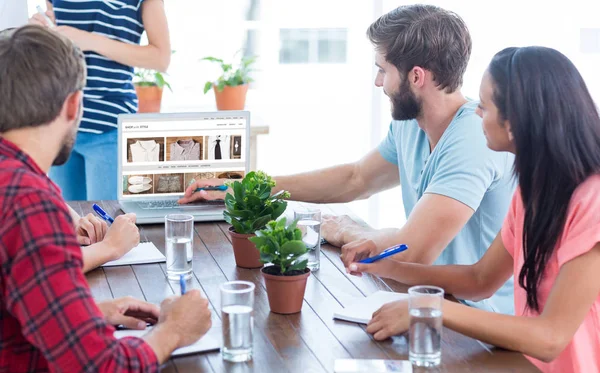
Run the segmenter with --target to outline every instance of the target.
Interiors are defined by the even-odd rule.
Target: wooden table
[[[233,280],[245,280],[256,284],[255,303],[254,356],[251,362],[239,364],[225,363],[218,352],[194,355],[172,359],[161,368],[163,372],[333,372],[335,359],[408,359],[408,346],[406,337],[395,337],[393,341],[376,342],[365,330],[366,326],[332,319],[334,310],[357,298],[366,296],[378,290],[407,291],[407,287],[396,282],[367,275],[360,278],[347,275],[339,256],[339,249],[326,245],[322,247],[321,269],[309,276],[302,313],[286,316],[270,313],[266,291],[260,270],[237,269],[227,231],[228,224],[221,223],[196,223],[194,247],[192,288],[198,288],[210,300],[213,311],[213,324],[220,325],[219,302],[219,284]],[[179,293],[178,283],[166,280],[164,263],[95,269],[86,276],[95,299],[103,300],[130,295],[158,305],[165,297]],[[489,350],[477,341],[444,328],[442,344],[442,366],[428,370],[421,368],[414,371],[457,372],[538,372],[520,353],[496,349]],[[152,241],[164,254],[164,225],[145,225],[140,227],[142,241]],[[71,206],[81,215],[91,212],[91,202],[70,202]],[[109,214],[119,215],[120,211],[116,202],[99,202]],[[338,205],[321,206],[324,212],[342,213],[344,208]]]

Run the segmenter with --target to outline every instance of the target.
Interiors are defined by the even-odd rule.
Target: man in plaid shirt
[[[0,38],[0,342],[0,372],[124,372],[157,371],[159,364],[167,360],[174,349],[196,342],[210,327],[210,313],[207,300],[202,298],[198,291],[190,291],[183,296],[166,299],[159,307],[129,297],[95,304],[82,271],[82,256],[69,212],[58,189],[46,175],[52,165],[60,165],[67,160],[73,146],[82,110],[82,90],[86,81],[85,66],[82,54],[72,43],[55,32],[36,26],[26,26]],[[147,319],[154,319],[159,323],[142,338],[114,339],[112,325],[123,324],[136,328],[144,328]],[[117,218],[106,239],[110,240],[113,229],[119,234],[139,234],[135,226],[135,216],[124,215]]]

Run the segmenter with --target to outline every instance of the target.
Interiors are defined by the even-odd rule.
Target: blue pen
[[[96,213],[98,215],[104,220],[111,224],[114,223],[114,219],[99,206],[97,204],[93,204],[93,209]]]
[[[184,295],[186,291],[186,285],[184,275],[180,275],[180,289],[181,295]]]
[[[210,186],[198,188],[194,191],[196,192],[203,191],[225,191],[229,188],[225,185],[221,185],[219,186]]]
[[[404,251],[408,249],[408,245],[401,244],[389,248],[385,250],[381,253],[373,257],[367,258],[360,261],[358,262],[360,263],[369,264],[385,258],[390,256]]]

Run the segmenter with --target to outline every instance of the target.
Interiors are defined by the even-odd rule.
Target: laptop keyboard
[[[189,204],[183,205],[178,204],[176,200],[164,200],[161,201],[138,202],[138,206],[143,209],[150,210],[168,209],[179,208],[193,208],[212,207],[224,206],[224,200],[205,201],[198,203]]]

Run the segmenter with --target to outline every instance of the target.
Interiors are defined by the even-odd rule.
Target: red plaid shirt
[[[113,336],[114,328],[108,325],[93,299],[82,270],[82,254],[76,239],[70,215],[58,188],[30,158],[11,143],[0,137],[0,373],[38,372],[43,371],[72,372],[119,372],[158,371],[158,364],[154,352],[143,340],[135,338],[116,340]]]

